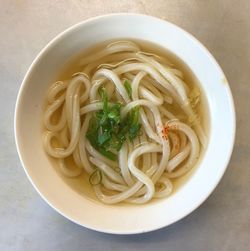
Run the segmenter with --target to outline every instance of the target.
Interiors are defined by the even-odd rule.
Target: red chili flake
[[[160,132],[162,132],[162,136],[164,139],[168,139],[169,129],[168,125],[164,127],[163,127],[162,131]]]
[[[162,135],[162,136],[164,139],[168,139],[168,135],[170,130],[178,130],[178,128],[176,124],[170,125],[167,123],[166,124],[161,131]]]

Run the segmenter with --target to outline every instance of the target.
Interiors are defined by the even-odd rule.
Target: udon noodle
[[[49,89],[47,96],[47,104],[44,116],[45,131],[43,137],[44,146],[47,153],[58,161],[58,165],[63,174],[71,178],[83,175],[87,175],[97,197],[101,201],[107,204],[112,204],[124,201],[139,204],[148,202],[153,198],[160,198],[169,196],[173,190],[173,180],[184,175],[195,165],[200,154],[200,148],[206,146],[206,138],[196,109],[199,104],[200,90],[196,87],[192,87],[184,82],[183,73],[177,69],[165,58],[155,54],[143,51],[134,41],[116,41],[85,57],[80,60],[81,71],[74,73],[69,79],[53,83]],[[106,93],[106,109],[113,109],[116,104],[119,130],[124,130],[121,120],[126,122],[129,115],[136,107],[139,115],[135,134],[131,140],[125,134],[118,150],[113,149],[111,144],[109,151],[112,157],[107,156],[86,137],[92,128],[91,119],[104,111],[105,102],[102,97]],[[97,137],[101,137],[103,132],[100,125]],[[68,164],[67,159],[71,159],[71,165]],[[126,82],[130,86],[125,86]]]

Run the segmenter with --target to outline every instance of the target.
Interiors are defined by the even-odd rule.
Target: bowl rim
[[[33,181],[26,168],[22,157],[17,130],[18,125],[17,118],[19,111],[20,104],[26,82],[33,69],[36,64],[47,50],[56,43],[61,40],[71,32],[79,27],[95,21],[101,21],[106,18],[130,16],[139,17],[150,19],[158,22],[167,24],[180,31],[195,43],[195,45],[200,47],[206,55],[216,67],[217,69],[227,82],[228,82],[224,73],[220,66],[214,57],[210,52],[196,37],[177,25],[173,23],[163,19],[157,17],[144,14],[132,13],[126,13],[122,12],[120,13],[115,13],[102,15],[93,17],[79,22],[71,26],[59,33],[48,43],[43,47],[34,59],[26,72],[20,87],[18,93],[15,106],[14,119],[14,132],[15,142],[19,158],[22,166],[29,180],[35,189],[38,193],[43,199],[47,203],[55,210],[60,214],[69,220],[79,225],[95,231],[112,234],[137,234],[154,231],[163,228],[172,224],[182,219],[198,208],[211,194],[214,191],[225,172],[230,161],[234,145],[235,140],[236,128],[236,118],[235,107],[233,98],[230,86],[228,83],[227,94],[229,99],[230,105],[229,109],[230,111],[230,115],[232,116],[231,135],[230,147],[227,153],[227,156],[224,160],[224,166],[220,168],[220,174],[216,182],[211,186],[209,191],[198,203],[194,204],[190,210],[185,211],[180,218],[179,216],[167,225],[164,223],[155,227],[148,227],[147,230],[143,229],[139,230],[137,229],[128,231],[106,229],[102,227],[98,228],[83,224],[78,222],[74,219],[63,212],[50,201],[45,197]]]

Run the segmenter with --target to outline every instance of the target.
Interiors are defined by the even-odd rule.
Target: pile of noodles
[[[55,82],[50,88],[47,97],[47,105],[44,116],[45,133],[43,139],[46,152],[51,156],[57,159],[61,170],[67,177],[76,177],[82,174],[91,176],[97,169],[100,177],[98,184],[92,185],[97,197],[104,203],[111,204],[123,201],[134,203],[145,203],[154,198],[162,198],[170,195],[173,190],[172,180],[182,176],[190,170],[196,163],[200,153],[200,146],[206,144],[206,140],[194,107],[198,101],[190,102],[191,89],[183,80],[182,72],[174,68],[166,59],[151,53],[143,52],[136,43],[129,41],[118,41],[108,45],[92,55],[86,57],[81,60],[82,71],[74,74],[69,80]],[[86,137],[90,119],[96,111],[102,109],[103,104],[98,93],[99,87],[104,87],[111,102],[119,102],[123,104],[121,111],[121,117],[125,117],[131,109],[139,106],[140,122],[142,126],[140,135],[132,141],[126,140],[118,154],[117,161],[110,160],[98,152],[90,143]],[[167,109],[173,105],[177,105],[184,114],[184,119],[180,118]],[[132,94],[130,98],[123,84],[125,79],[131,81]],[[67,165],[67,158],[73,159],[74,165]],[[56,113],[58,120],[53,119]]]

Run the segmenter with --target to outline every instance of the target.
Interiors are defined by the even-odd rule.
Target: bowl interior
[[[230,90],[224,75],[217,63],[205,48],[189,34],[172,24],[149,16],[129,14],[119,14],[100,17],[79,24],[69,29],[50,42],[34,61],[26,75],[19,93],[16,109],[15,124],[15,132],[18,151],[25,170],[32,183],[44,199],[61,214],[79,224],[99,231],[119,234],[124,233],[128,234],[146,232],[166,226],[180,219],[192,211],[204,201],[216,186],[224,172],[230,157],[234,140],[235,127],[234,108]],[[52,168],[52,162],[46,154],[43,148],[41,136],[42,130],[42,114],[45,96],[49,86],[55,79],[70,59],[76,56],[81,51],[92,46],[96,43],[117,38],[126,38],[147,40],[166,48],[182,59],[195,74],[203,89],[208,103],[208,111],[210,115],[210,138],[208,147],[197,169],[181,189],[169,198],[144,205],[104,205],[93,199],[93,193],[91,189],[86,187],[86,191],[82,191],[81,183],[64,178],[56,168]]]

